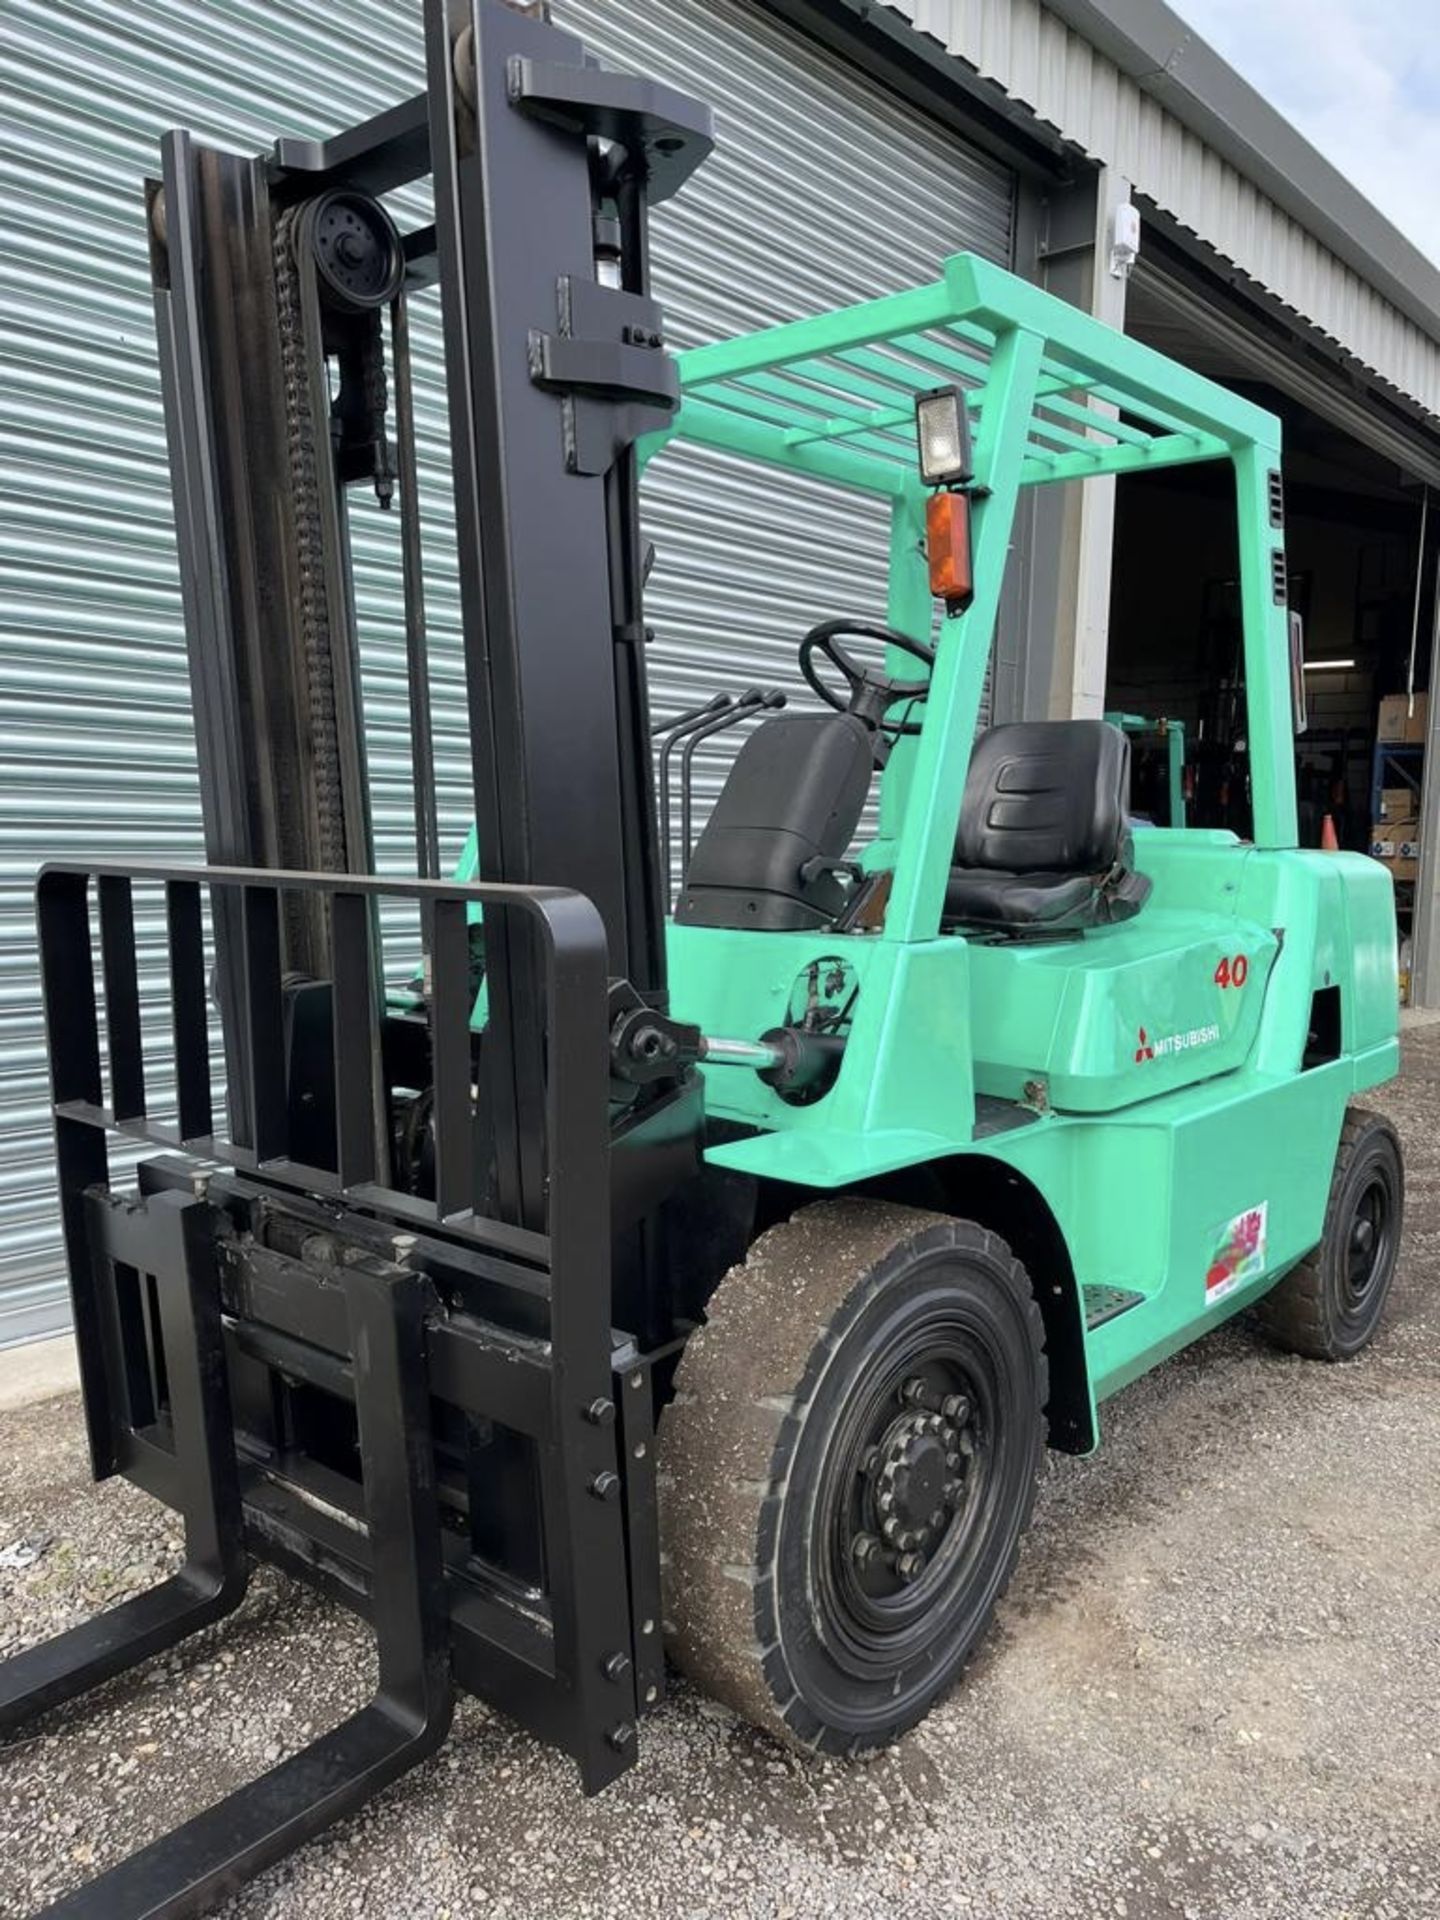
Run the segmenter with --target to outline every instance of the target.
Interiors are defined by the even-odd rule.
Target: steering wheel
[[[883,624],[838,617],[818,624],[805,634],[799,648],[799,669],[808,686],[828,705],[840,712],[854,713],[874,729],[891,735],[918,734],[922,725],[918,719],[886,724],[885,716],[890,707],[902,701],[923,699],[929,691],[929,679],[899,680],[861,664],[840,644],[840,636],[873,638],[901,651],[932,669],[936,655],[933,646]],[[846,698],[820,678],[815,659],[818,653],[842,675],[848,690]]]

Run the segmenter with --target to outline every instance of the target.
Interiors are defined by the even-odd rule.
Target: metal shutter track
[[[52,1179],[32,906],[33,875],[43,857],[200,858],[203,850],[140,195],[163,131],[177,125],[241,149],[264,146],[279,132],[322,134],[374,111],[421,84],[419,9],[413,0],[208,0],[9,0],[0,29],[7,287],[0,677],[0,1345],[63,1326],[66,1312]],[[1009,176],[744,0],[558,0],[554,12],[606,60],[675,81],[715,105],[721,148],[680,199],[654,214],[656,276],[677,346],[913,283],[957,247],[1009,259],[1012,188]],[[793,646],[804,626],[833,611],[882,611],[885,533],[880,514],[818,483],[761,475],[722,455],[666,455],[646,485],[647,522],[660,554],[651,594],[653,706],[661,714],[719,686],[793,679]],[[442,828],[447,856],[457,850],[470,807],[438,326],[433,299],[417,301],[414,328]],[[357,501],[355,541],[365,693],[380,866],[410,869],[409,753],[394,523]],[[147,1038],[164,1051],[159,981],[148,1008]],[[395,197],[402,218],[424,218],[423,193]],[[707,761],[702,792],[712,795],[730,750]]]

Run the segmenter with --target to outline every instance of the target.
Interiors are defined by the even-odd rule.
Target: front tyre
[[[1260,1302],[1256,1312],[1261,1328],[1275,1344],[1301,1355],[1335,1361],[1352,1357],[1373,1339],[1393,1280],[1403,1223],[1404,1167],[1399,1139],[1389,1121],[1368,1109],[1350,1107],[1343,1126],[1320,1244]]]
[[[915,1724],[954,1681],[988,1624],[1012,1571],[1031,1508],[1042,1449],[1047,1382],[1041,1319],[1024,1269],[999,1237],[972,1223],[879,1201],[851,1198],[814,1203],[761,1237],[712,1298],[705,1325],[688,1342],[658,1437],[668,1645],[676,1662],[697,1684],[757,1724],[812,1749],[847,1753],[883,1746]]]

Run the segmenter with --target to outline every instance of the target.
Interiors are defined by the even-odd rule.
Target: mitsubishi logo
[[[1143,1025],[1138,1028],[1138,1044],[1133,1058],[1137,1064],[1176,1055],[1192,1048],[1212,1045],[1222,1040],[1219,1023],[1213,1022],[1201,1027],[1151,1037]]]

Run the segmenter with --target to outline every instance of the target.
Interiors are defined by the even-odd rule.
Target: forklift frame
[[[930,630],[934,601],[922,555],[926,493],[915,464],[914,399],[943,381],[960,385],[974,422],[975,596],[966,609],[943,617],[921,734],[896,750],[882,787],[880,836],[870,863],[895,867],[883,939],[910,942],[936,933],[971,740],[975,734],[1019,489],[1228,458],[1235,474],[1256,845],[1281,848],[1297,845],[1279,423],[1274,416],[976,255],[949,258],[935,283],[687,351],[680,358],[682,405],[670,426],[641,443],[647,462],[671,439],[686,439],[888,499],[892,515],[889,624],[912,634]]]
[[[889,627],[914,637],[930,634],[937,610],[924,548],[927,497],[916,459],[916,399],[943,384],[959,387],[973,424],[973,597],[963,609],[940,608],[934,663],[917,734],[893,740],[881,776],[878,832],[858,857],[862,870],[893,875],[882,924],[864,933],[671,923],[670,955],[678,1009],[708,1034],[774,1029],[806,967],[843,960],[854,1007],[835,1080],[822,1101],[798,1104],[740,1064],[705,1063],[706,1112],[731,1130],[706,1147],[708,1165],[821,1193],[914,1191],[965,1196],[999,1169],[1049,1231],[1064,1275],[1043,1299],[1051,1357],[1050,1443],[1083,1452],[1097,1443],[1099,1401],[1216,1322],[1217,1303],[1188,1291],[1186,1266],[1223,1223],[1203,1211],[1243,1213],[1260,1169],[1274,1167],[1268,1253],[1217,1312],[1241,1312],[1317,1244],[1346,1100],[1396,1072],[1392,898],[1376,865],[1298,851],[1280,421],[1273,415],[992,264],[962,253],[931,284],[684,353],[679,414],[641,447],[648,462],[685,439],[889,501]],[[1254,833],[1138,829],[1135,846],[1157,896],[1137,919],[1073,946],[943,927],[944,901],[1020,489],[1207,461],[1228,461],[1235,480]],[[1333,1045],[1310,1045],[1317,994],[1344,999]],[[1138,1188],[1132,1177],[1142,1140],[1161,1156]],[[1292,1158],[1282,1163],[1274,1141],[1303,1112]],[[1122,1192],[1130,1224],[1121,1251],[1111,1239]],[[1252,992],[1224,989],[1236,953]],[[1178,1033],[1179,1044],[1151,1045],[1157,1019]],[[1195,1179],[1208,1162],[1214,1190],[1202,1197]],[[903,679],[906,661],[893,649],[886,673]]]

